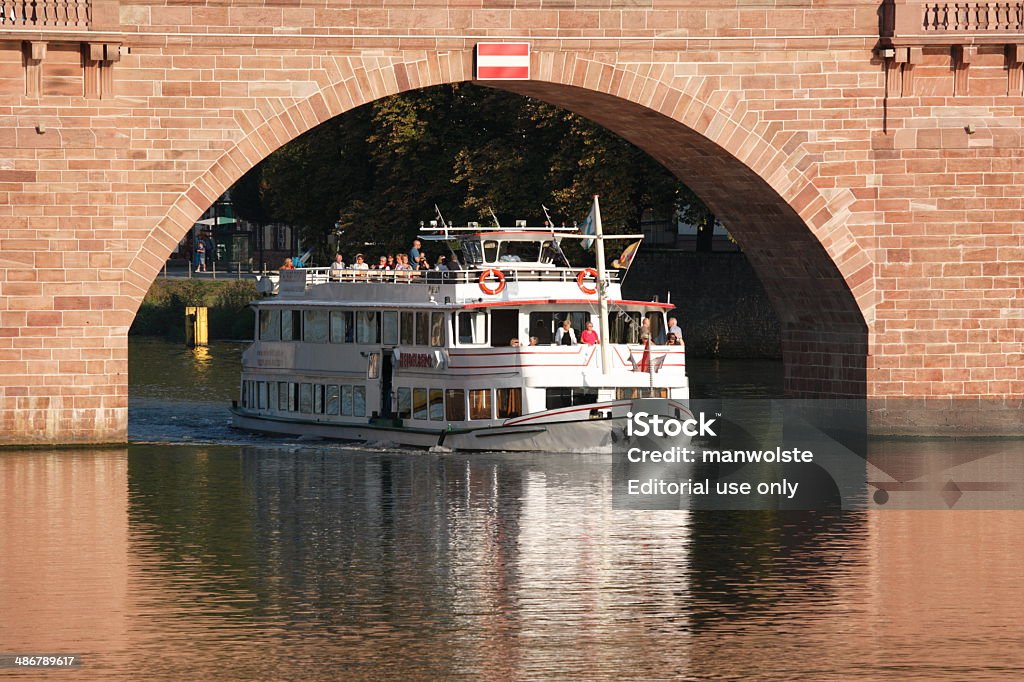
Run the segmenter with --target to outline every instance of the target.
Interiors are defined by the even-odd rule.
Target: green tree
[[[342,248],[348,253],[368,248],[404,250],[422,222],[434,218],[436,205],[451,224],[475,220],[490,224],[492,209],[504,226],[522,218],[538,225],[543,218],[542,205],[547,205],[556,224],[579,222],[589,213],[593,193],[601,196],[603,223],[608,232],[638,232],[645,210],[667,219],[681,207],[686,216],[708,211],[697,197],[665,169],[638,148],[588,120],[542,102],[503,91],[466,84],[423,89],[386,98],[329,121],[278,150],[239,183],[240,213],[288,222],[302,227],[305,240],[324,245],[339,224]]]

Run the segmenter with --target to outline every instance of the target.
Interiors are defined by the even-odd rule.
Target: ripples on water
[[[211,373],[200,380],[181,349],[157,342],[140,351],[133,340],[131,429],[136,445],[112,451],[4,453],[0,466],[0,650],[83,653],[85,668],[58,673],[76,679],[661,679],[1020,678],[1024,518],[1013,512],[869,512],[854,514],[628,512],[611,510],[609,459],[589,456],[434,454],[254,439],[227,429],[224,403],[235,390],[239,347],[210,348]]]

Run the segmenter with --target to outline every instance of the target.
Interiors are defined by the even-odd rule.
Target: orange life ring
[[[576,279],[578,286],[583,293],[590,295],[597,293],[597,286],[598,272],[593,268],[585,268],[579,272]],[[591,288],[584,284],[588,276],[595,280],[595,286]]]
[[[501,293],[504,289],[506,285],[505,277],[502,271],[492,268],[483,272],[479,279],[479,286],[482,291],[489,295],[496,295]],[[497,278],[498,282],[496,286],[492,289],[488,284],[488,280],[492,277]]]

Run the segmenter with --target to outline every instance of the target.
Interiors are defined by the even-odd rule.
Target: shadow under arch
[[[567,78],[501,83],[502,89],[536,98],[574,112],[601,125],[647,152],[700,195],[742,246],[768,294],[781,323],[786,394],[795,397],[866,398],[868,333],[863,311],[870,308],[874,291],[871,263],[840,219],[851,200],[840,192],[825,196],[811,181],[813,166],[800,169],[794,161],[800,138],[781,149],[730,120],[722,126],[698,86],[685,92],[652,77],[641,87],[621,88],[623,71],[608,66],[611,76],[594,83],[587,70],[570,66],[563,70]],[[350,76],[259,122],[182,193],[143,243],[129,268],[136,293],[134,313],[169,253],[206,208],[246,172],[279,147],[325,121],[374,100],[405,91],[472,80],[469,54],[461,60],[434,55],[415,63],[370,61],[353,65]],[[702,111],[695,121],[663,113]],[[650,96],[651,89],[661,88],[660,98]],[[633,82],[645,80],[630,72]]]
[[[587,117],[642,149],[697,193],[736,238],[763,284],[781,322],[786,395],[793,397],[865,398],[868,332],[864,317],[849,282],[817,236],[793,207],[759,174],[703,134],[651,108],[600,92],[559,83],[518,81],[500,84],[500,88],[538,99]],[[863,278],[861,269],[847,276]]]

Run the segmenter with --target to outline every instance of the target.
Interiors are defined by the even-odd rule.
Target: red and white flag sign
[[[528,43],[477,43],[476,48],[476,72],[475,76],[477,80],[528,80],[530,76],[530,56]]]

